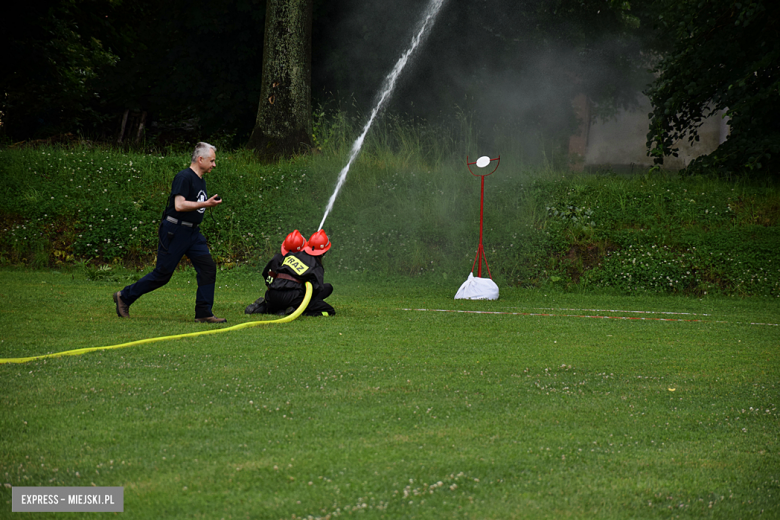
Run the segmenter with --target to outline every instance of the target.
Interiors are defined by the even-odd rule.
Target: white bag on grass
[[[456,294],[454,299],[483,300],[497,300],[499,297],[499,288],[492,279],[486,278],[474,277],[471,272],[466,280],[461,286]]]

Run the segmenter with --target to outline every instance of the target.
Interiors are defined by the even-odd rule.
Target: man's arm
[[[207,200],[202,202],[198,201],[187,201],[183,195],[177,195],[174,200],[174,207],[177,212],[188,212],[197,210],[202,208],[213,207],[222,203],[222,199],[216,194]]]

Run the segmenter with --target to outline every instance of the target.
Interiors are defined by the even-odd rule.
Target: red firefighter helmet
[[[327,252],[330,248],[331,244],[327,235],[324,230],[319,230],[311,236],[305,248],[305,252],[313,256],[320,256]]]
[[[289,252],[302,252],[307,245],[307,243],[305,239],[297,229],[292,232],[288,234],[282,244],[281,249],[282,254],[285,255]]]

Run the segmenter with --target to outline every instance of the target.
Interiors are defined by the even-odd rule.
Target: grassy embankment
[[[509,139],[502,146],[502,162],[497,172],[485,180],[485,246],[492,273],[501,286],[561,287],[570,290],[780,296],[780,189],[773,183],[658,174],[651,175],[577,174],[524,163],[525,152]],[[327,260],[329,271],[380,277],[421,276],[440,284],[460,283],[471,268],[478,240],[479,180],[468,173],[464,158],[481,155],[466,131],[459,137],[389,119],[369,134],[364,150],[352,169],[325,227],[335,245]],[[156,251],[156,228],[174,173],[188,164],[187,154],[151,155],[84,148],[41,148],[0,150],[0,185],[9,196],[0,201],[0,264],[44,266],[79,263],[94,277],[109,276],[106,265],[148,266]],[[217,168],[207,177],[210,193],[220,193],[226,202],[206,216],[203,228],[217,261],[226,269],[246,262],[262,265],[288,232],[297,227],[307,236],[315,231],[349,149],[354,129],[342,118],[331,125],[318,127],[323,152],[271,165],[259,165],[248,152],[219,151]]]
[[[778,300],[641,296],[601,296],[504,287],[498,302],[453,302],[451,289],[410,279],[367,283],[341,272],[332,278],[337,290],[331,299],[340,314],[334,318],[302,318],[292,323],[16,365],[0,366],[0,517],[10,515],[11,486],[123,486],[125,518],[337,518],[359,513],[364,518],[771,518],[780,516],[780,445],[778,433],[779,327],[752,323],[777,323]],[[43,271],[0,269],[0,357],[27,356],[205,329],[191,321],[195,280],[185,274],[133,305],[131,319],[116,319],[110,294],[120,283],[88,280],[80,269]],[[252,319],[240,312],[262,289],[262,281],[247,269],[220,273],[216,312],[234,324]],[[406,311],[407,307],[520,313],[516,314],[468,314]],[[574,317],[587,314],[644,320]]]

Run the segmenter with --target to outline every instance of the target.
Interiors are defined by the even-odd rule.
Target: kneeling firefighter
[[[303,302],[305,291],[305,281],[312,283],[313,293],[310,301],[303,314],[307,316],[335,316],[335,309],[323,300],[333,292],[332,285],[324,282],[324,268],[321,260],[331,246],[329,239],[323,230],[317,231],[307,242],[297,229],[286,237],[281,248],[282,255],[277,253],[265,267],[262,272],[268,288],[264,297],[259,299],[245,309],[245,313],[290,314]]]

